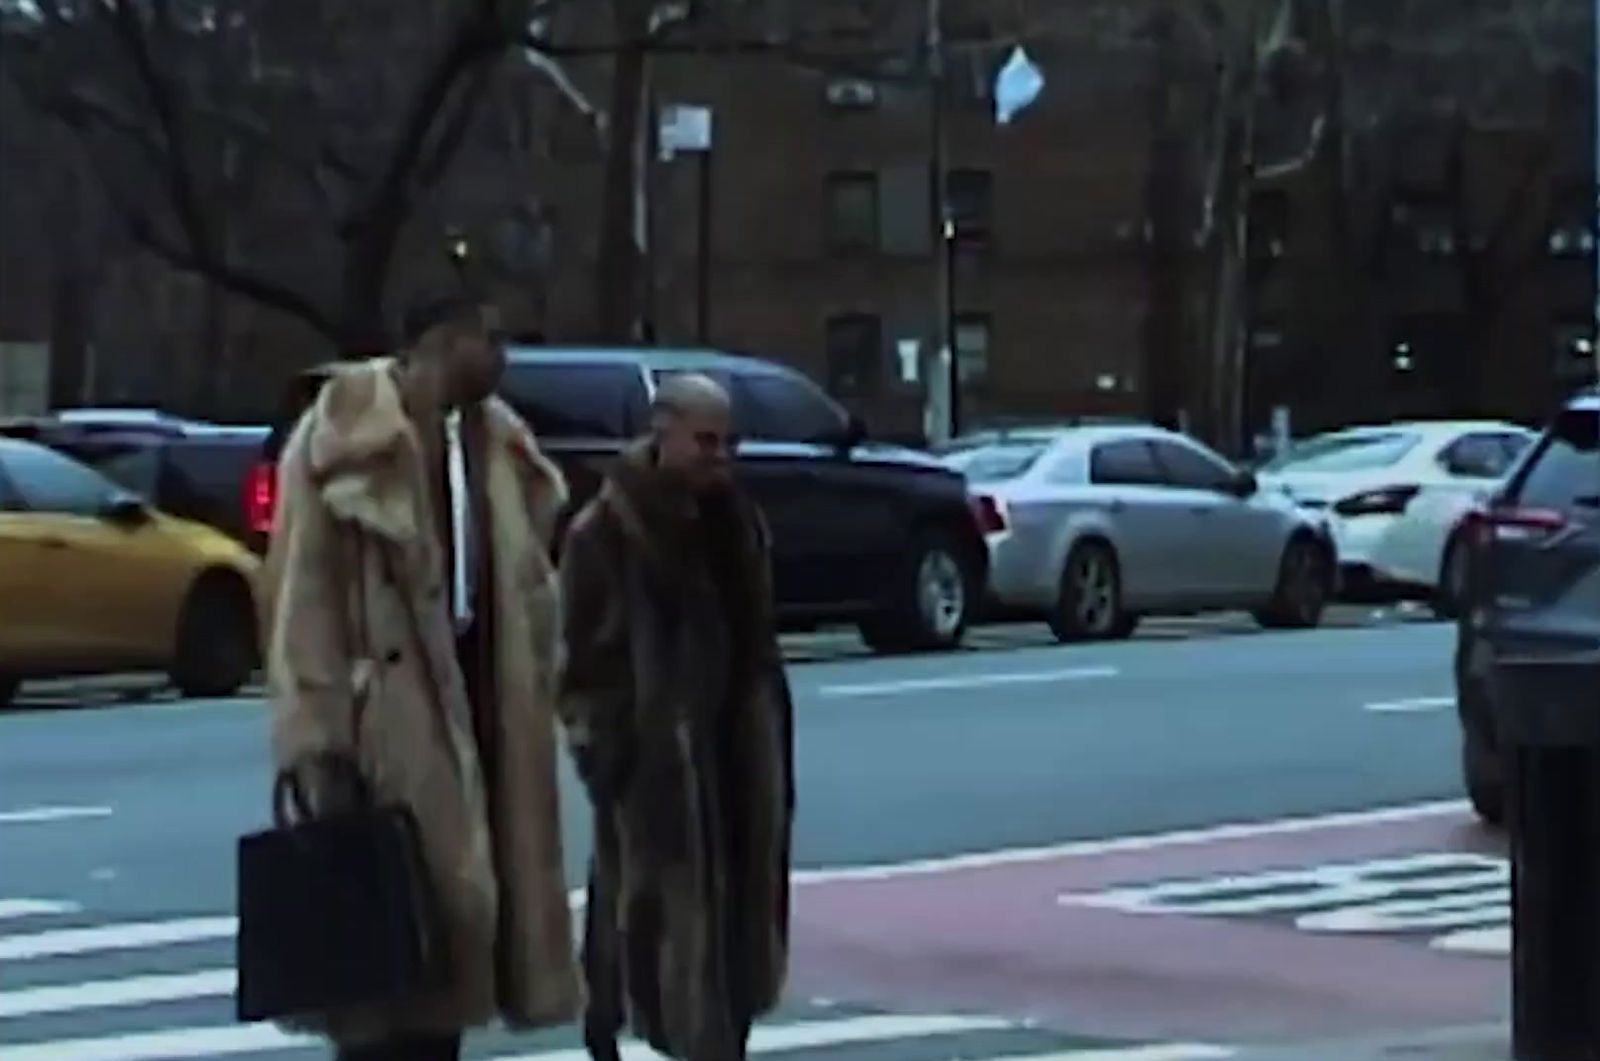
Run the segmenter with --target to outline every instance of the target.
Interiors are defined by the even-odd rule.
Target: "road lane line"
[[[102,818],[109,817],[114,813],[110,807],[69,806],[58,807],[29,807],[0,812],[0,825],[43,824],[71,820]]]
[[[1116,677],[1120,672],[1115,667],[1081,667],[1062,670],[994,673],[823,686],[818,689],[819,696],[833,698],[885,696],[916,692],[953,690],[1017,684],[1045,684]]]
[[[81,907],[73,903],[44,900],[22,899],[0,899],[0,921],[40,916],[71,914],[81,912]]]
[[[1437,938],[1430,943],[1430,947],[1441,952],[1490,957],[1508,957],[1512,951],[1512,928],[1508,924],[1496,927],[1458,931]]]
[[[1375,713],[1384,713],[1399,714],[1428,712],[1454,706],[1456,702],[1455,696],[1434,696],[1384,701],[1370,702],[1364,705],[1364,710]]]
[[[1402,823],[1436,817],[1469,816],[1470,804],[1464,800],[1450,800],[1299,818],[1215,826],[1155,834],[1137,835],[1027,848],[1012,848],[886,864],[801,870],[790,875],[796,884],[818,884],[882,880],[947,872],[1050,861],[1057,859],[1150,851],[1160,848],[1299,834],[1318,830]]]
[[[164,975],[150,975],[30,988],[0,993],[0,1018],[36,1016],[76,1010],[148,1005],[156,1003],[233,995],[237,982],[236,971],[230,967],[188,973]]]
[[[0,936],[0,961],[21,961],[234,938],[237,930],[237,919],[232,917],[210,917],[146,922],[114,923],[88,928],[65,929],[24,935]]]
[[[782,1053],[857,1044],[878,1043],[917,1038],[1012,1030],[1019,1027],[1015,1022],[994,1018],[947,1015],[875,1015],[833,1020],[809,1020],[790,1024],[758,1025],[752,1029],[747,1050],[753,1054]],[[496,1061],[589,1061],[589,1055],[583,1048],[503,1056]],[[623,1061],[659,1061],[659,1055],[643,1043],[629,1041],[619,1045]],[[1,1051],[0,1061],[9,1061]]]

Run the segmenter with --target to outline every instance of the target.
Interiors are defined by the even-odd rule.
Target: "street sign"
[[[675,104],[662,108],[659,129],[659,140],[661,156],[665,160],[669,160],[679,153],[705,153],[710,151],[713,138],[713,113],[710,106]]]

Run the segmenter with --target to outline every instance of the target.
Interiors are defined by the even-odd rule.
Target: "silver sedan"
[[[1245,609],[1270,628],[1316,627],[1333,590],[1338,558],[1325,519],[1278,492],[1259,490],[1254,477],[1190,438],[1154,427],[1120,425],[1012,431],[968,436],[943,446],[941,458],[966,476],[991,557],[989,595],[997,613],[1045,617],[1062,641],[1117,638],[1131,634],[1141,616]]]

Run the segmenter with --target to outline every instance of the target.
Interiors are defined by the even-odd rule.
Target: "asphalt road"
[[[1123,644],[1058,647],[1027,638],[985,651],[899,659],[853,659],[795,665],[799,810],[795,856],[800,868],[850,866],[1458,797],[1457,738],[1449,701],[1451,628],[1420,624],[1241,636],[1146,638]],[[259,700],[130,704],[81,710],[43,710],[0,717],[0,957],[5,956],[6,902],[54,902],[120,922],[224,916],[231,912],[233,841],[265,822],[268,781],[266,712]],[[586,808],[568,775],[569,871],[577,884],[587,852]],[[91,1035],[68,1014],[48,1018],[51,1036]],[[8,1035],[0,1019],[0,1060],[36,1056],[6,1049]],[[40,1057],[178,1056],[110,1051]],[[22,979],[54,983],[46,971]]]

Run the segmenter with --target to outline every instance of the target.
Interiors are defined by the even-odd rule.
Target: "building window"
[[[989,371],[989,356],[992,328],[992,317],[983,313],[963,313],[956,316],[953,329],[953,341],[957,358],[959,379],[963,385],[978,386],[987,382]]]
[[[1450,257],[1458,253],[1454,215],[1448,196],[1441,192],[1414,189],[1397,192],[1391,199],[1389,219],[1399,247],[1414,253],[1429,257]]]
[[[829,391],[837,397],[870,397],[877,394],[881,385],[884,363],[883,327],[881,319],[875,314],[852,313],[831,316],[826,323],[826,364]]]
[[[836,252],[876,251],[880,244],[879,185],[877,174],[870,172],[841,172],[830,174],[827,180],[827,232],[830,248]]]
[[[971,246],[987,246],[991,240],[993,219],[993,176],[990,171],[978,169],[955,169],[948,173],[948,201],[950,216],[954,223],[956,240],[960,244]]]

